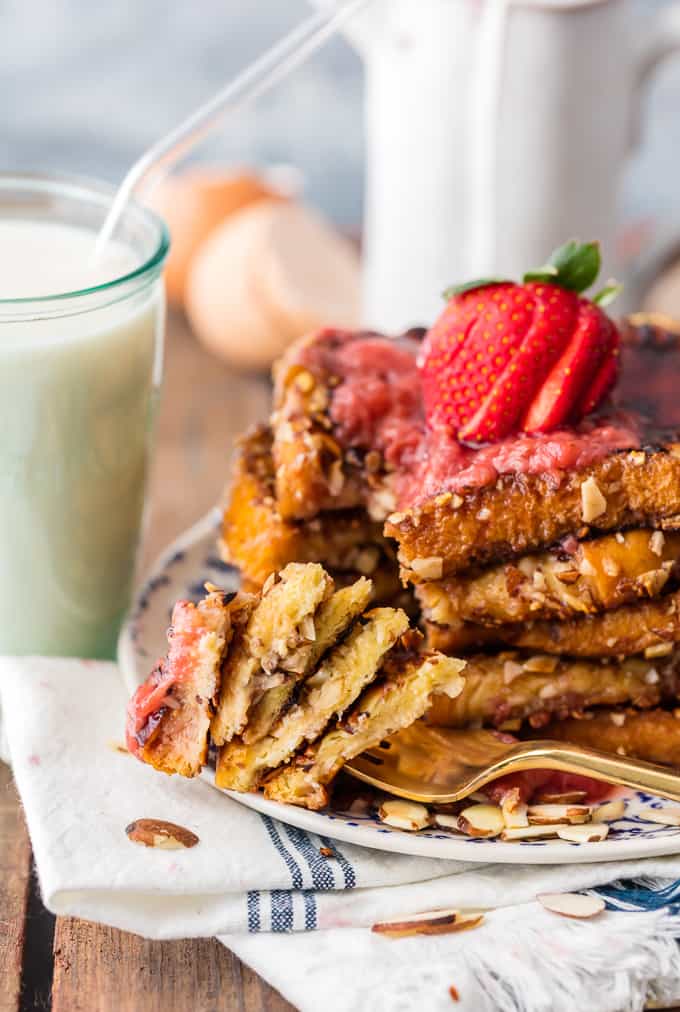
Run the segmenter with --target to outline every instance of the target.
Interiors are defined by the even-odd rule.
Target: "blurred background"
[[[309,11],[306,0],[175,0],[121,0],[110,5],[84,0],[6,0],[0,4],[0,114],[2,122],[0,169],[23,167],[83,173],[116,180],[140,152]],[[231,120],[222,133],[200,150],[201,159],[243,162],[289,162],[303,170],[308,198],[339,223],[350,226],[360,221],[362,208],[363,132],[361,60],[346,42],[338,37],[252,110]],[[654,78],[648,91],[643,145],[630,161],[621,195],[626,220],[676,214],[678,178],[677,153],[680,142],[680,61],[670,59]],[[631,0],[641,24],[669,0]],[[603,43],[603,71],[607,63],[606,39]]]

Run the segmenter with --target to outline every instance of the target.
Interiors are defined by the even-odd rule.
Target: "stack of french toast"
[[[269,577],[258,594],[226,594],[211,585],[200,602],[178,601],[173,610],[166,655],[135,694],[128,707],[127,746],[134,755],[163,772],[195,777],[206,763],[210,744],[215,748],[217,786],[242,792],[262,789],[268,798],[316,809],[328,803],[328,786],[345,762],[423,717],[437,693],[453,696],[461,692],[463,661],[421,648],[422,634],[410,627],[407,615],[400,608],[369,607],[373,587],[366,577],[339,589],[320,563],[291,563]]]
[[[224,515],[221,553],[241,570],[243,592],[225,603],[215,591],[197,609],[221,608],[231,633],[216,633],[219,657],[199,695],[206,707],[191,764],[177,771],[194,773],[205,759],[208,739],[218,748],[217,783],[238,790],[263,789],[272,798],[319,808],[342,761],[419,718],[450,728],[491,728],[521,737],[557,738],[680,766],[680,440],[680,403],[673,380],[680,364],[680,330],[667,320],[635,316],[617,326],[602,309],[613,290],[585,297],[597,271],[597,247],[569,243],[521,283],[483,280],[449,292],[444,312],[428,331],[413,330],[393,339],[375,333],[323,330],[294,345],[274,370],[274,408],[269,422],[241,440]],[[182,707],[171,705],[157,721],[151,703],[137,712],[129,739],[140,756],[160,767]],[[253,631],[258,613],[293,580],[307,604],[274,634]],[[288,612],[280,602],[273,608],[280,624]]]

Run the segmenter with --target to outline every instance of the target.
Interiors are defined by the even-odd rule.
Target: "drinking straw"
[[[208,101],[147,150],[127,172],[116,194],[98,235],[95,246],[95,260],[99,257],[114,233],[121,216],[133,193],[148,192],[183,156],[219,124],[227,113],[235,112],[264,94],[319,48],[346,21],[371,0],[344,0],[339,4],[313,14],[271,47]]]

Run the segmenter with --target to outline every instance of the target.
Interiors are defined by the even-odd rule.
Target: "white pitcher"
[[[365,59],[367,142],[364,284],[364,322],[389,331],[432,319],[441,307],[440,293],[448,284],[474,277],[521,275],[524,270],[541,265],[551,250],[570,237],[601,239],[607,273],[614,273],[618,186],[624,162],[635,137],[641,84],[659,60],[680,45],[680,3],[644,19],[644,40],[634,38],[635,25],[626,0],[374,0],[353,23],[349,34]]]

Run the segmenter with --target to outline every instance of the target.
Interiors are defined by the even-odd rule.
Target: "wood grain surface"
[[[31,851],[23,817],[8,767],[0,762],[0,1012],[15,1012],[19,1005],[23,946],[27,906]]]
[[[58,919],[54,931],[54,960],[51,1007],[56,1012],[284,1012],[292,1007],[214,939],[154,943],[117,930],[68,918]],[[237,375],[201,349],[179,316],[169,317],[164,386],[157,432],[157,446],[150,486],[150,509],[143,551],[143,570],[167,543],[220,500],[226,482],[234,438],[248,426],[268,414],[270,391],[268,377]],[[46,935],[24,945],[30,877],[30,847],[21,811],[7,766],[0,764],[0,1012],[50,1008],[50,996],[36,994],[35,982],[25,977],[35,974],[35,961],[24,960],[29,943],[41,957]],[[42,966],[48,989],[51,967]]]
[[[152,942],[114,929],[91,925],[81,921],[64,918],[58,920],[55,934],[52,1012],[201,1012],[284,1012],[293,1008],[215,939],[165,942]]]

